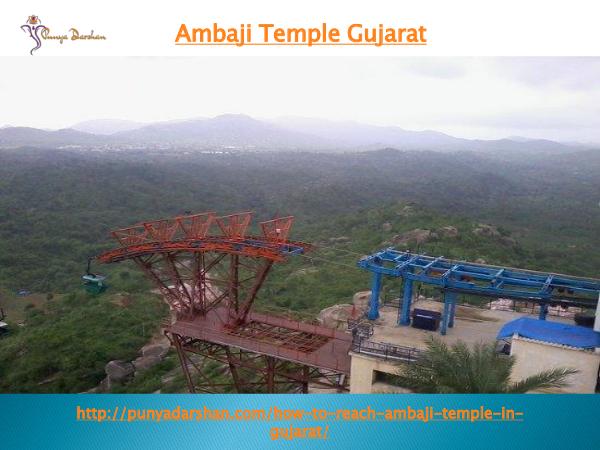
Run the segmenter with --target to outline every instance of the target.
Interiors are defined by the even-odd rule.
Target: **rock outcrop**
[[[164,343],[163,341],[158,343],[149,344],[141,348],[142,356],[147,357],[155,357],[164,358],[167,354],[169,350],[170,346],[168,342]]]
[[[473,230],[474,235],[489,237],[498,237],[501,235],[497,228],[494,226],[486,224],[478,224]]]
[[[133,375],[135,371],[134,365],[130,362],[119,360],[113,360],[106,364],[105,369],[109,382],[117,382],[119,383],[124,381]]]
[[[446,226],[441,228],[437,231],[440,236],[447,238],[453,238],[457,237],[459,233],[457,228],[453,226]]]
[[[340,330],[345,330],[347,327],[347,320],[352,317],[353,309],[353,305],[347,304],[338,304],[324,309],[318,314],[317,319],[318,323],[323,326]]]
[[[391,240],[396,244],[405,245],[411,243],[422,244],[438,237],[438,235],[430,230],[426,229],[414,229],[401,234],[395,235]]]
[[[150,343],[144,346],[140,351],[141,355],[132,361],[113,360],[106,364],[105,368],[106,378],[92,391],[97,392],[109,392],[114,384],[119,385],[126,384],[130,379],[159,364],[168,354],[170,347],[170,342],[166,337],[161,335],[160,337],[156,338]]]
[[[353,305],[357,314],[361,315],[368,309],[371,295],[371,291],[361,291],[354,294],[353,299]]]
[[[401,217],[409,217],[415,215],[416,211],[414,206],[411,205],[407,205],[398,211],[397,210],[397,215]]]
[[[508,246],[513,246],[517,245],[517,241],[516,240],[512,238],[507,236],[503,236],[500,240],[503,245]]]
[[[148,356],[142,356],[137,358],[132,362],[135,368],[135,374],[136,376],[141,373],[153,367],[158,364],[162,361],[162,357],[155,355],[150,355]]]

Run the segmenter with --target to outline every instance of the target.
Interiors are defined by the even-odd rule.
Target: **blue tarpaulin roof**
[[[600,347],[600,333],[596,332],[590,328],[554,322],[523,317],[507,323],[502,327],[498,334],[497,338],[502,339],[509,338],[516,334],[521,337],[527,338],[540,341],[580,348],[590,349]]]

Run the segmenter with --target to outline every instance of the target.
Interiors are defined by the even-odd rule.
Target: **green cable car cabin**
[[[94,257],[89,257],[87,263],[86,274],[82,276],[83,283],[85,288],[88,293],[95,295],[99,294],[105,291],[108,287],[105,282],[106,276],[99,274],[95,274],[91,272],[91,264]]]
[[[85,288],[88,293],[95,295],[99,294],[105,291],[108,285],[105,282],[106,276],[100,275],[91,274],[87,274],[82,277],[83,283]]]

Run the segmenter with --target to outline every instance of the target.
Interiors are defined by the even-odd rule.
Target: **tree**
[[[496,351],[495,343],[479,343],[470,348],[466,343],[459,341],[450,347],[440,340],[432,337],[427,344],[427,349],[414,364],[407,365],[399,374],[399,384],[416,392],[423,393],[525,393],[536,389],[559,388],[568,385],[567,376],[579,372],[575,369],[559,368],[543,371],[517,382],[511,382],[510,377],[515,361],[514,357],[501,354]]]

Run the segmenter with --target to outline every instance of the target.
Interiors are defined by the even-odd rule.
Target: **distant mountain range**
[[[497,152],[528,152],[561,153],[582,149],[582,145],[545,140],[517,137],[495,140],[483,140],[458,138],[436,131],[413,131],[391,126],[378,126],[352,122],[329,121],[318,119],[288,117],[271,120],[258,120],[245,115],[227,114],[215,117],[151,123],[106,119],[81,122],[69,128],[57,130],[47,130],[25,127],[0,127],[0,147],[36,146],[61,147],[71,146],[84,147],[107,147],[132,146],[137,147],[158,146],[172,148],[263,150],[294,150],[345,151],[390,148],[405,150],[425,150],[449,152],[460,151]]]
[[[116,119],[98,119],[96,120],[92,120],[80,122],[70,127],[75,130],[87,133],[102,135],[109,135],[119,132],[128,131],[144,127],[147,123]]]

